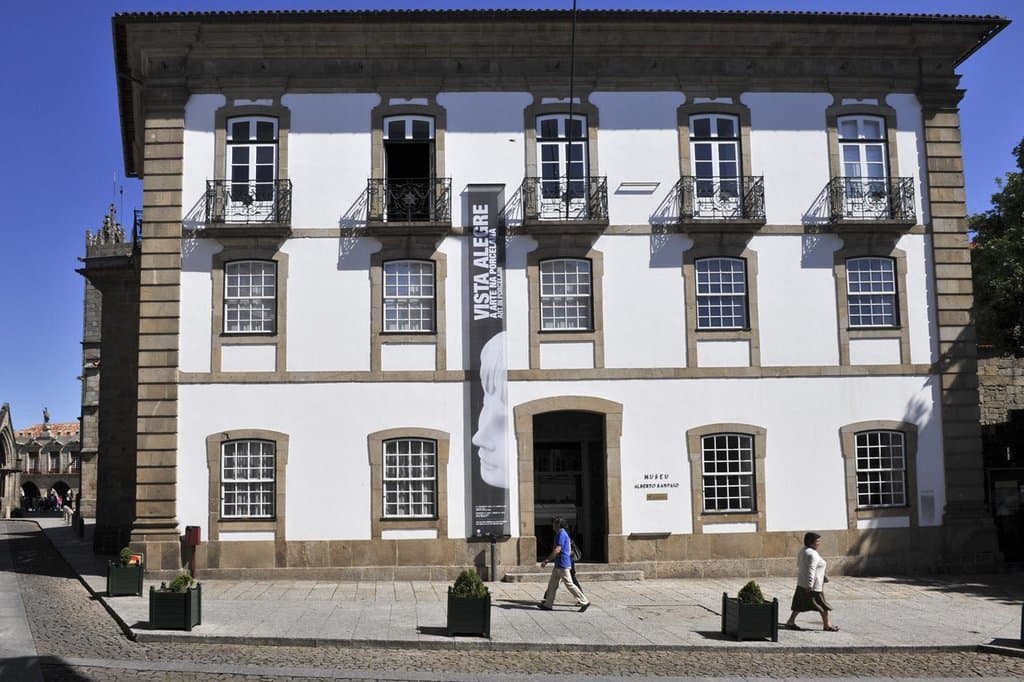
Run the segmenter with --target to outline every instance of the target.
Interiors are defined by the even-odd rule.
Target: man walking
[[[547,558],[541,564],[543,569],[550,562],[554,563],[548,586],[543,602],[537,606],[543,610],[552,610],[557,590],[560,582],[565,586],[576,600],[581,612],[585,611],[590,607],[590,602],[584,593],[573,583],[570,572],[572,566],[571,549],[571,542],[565,527],[565,521],[561,517],[553,519],[552,526],[555,536],[555,541],[553,549]]]

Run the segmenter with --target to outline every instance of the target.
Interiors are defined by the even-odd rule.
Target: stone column
[[[994,524],[984,505],[985,486],[981,438],[971,260],[967,231],[967,218],[959,119],[957,105],[961,91],[953,90],[931,102],[925,96],[924,127],[928,175],[928,196],[930,207],[936,312],[939,340],[938,370],[941,383],[941,405],[946,503],[943,520],[943,562],[949,569],[991,569],[999,560]]]
[[[144,106],[143,187],[143,234],[140,266],[137,440],[136,516],[132,530],[132,544],[146,553],[148,567],[154,570],[179,569],[182,565],[176,514],[178,354],[182,221],[182,169],[185,92],[183,88],[148,86]]]

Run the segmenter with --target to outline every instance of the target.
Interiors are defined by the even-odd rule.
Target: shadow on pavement
[[[417,626],[417,631],[419,634],[435,636],[448,636],[447,628],[434,626]]]
[[[968,595],[991,600],[1006,604],[1017,604],[1024,600],[1024,571],[1004,574],[987,574],[975,576],[919,577],[894,577],[881,579],[885,583],[907,585],[942,593],[954,593]]]

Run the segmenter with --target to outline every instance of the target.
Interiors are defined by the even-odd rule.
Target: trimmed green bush
[[[193,585],[194,579],[188,574],[181,574],[174,579],[166,588],[169,591],[179,593],[183,593],[187,591],[187,589]]]
[[[121,566],[128,566],[134,553],[131,548],[126,546],[121,549],[119,553],[119,561]]]
[[[452,596],[482,598],[488,595],[488,590],[478,573],[474,570],[470,569],[465,569],[459,575],[455,581],[451,591]]]
[[[759,586],[755,581],[751,580],[740,589],[737,595],[740,602],[746,604],[762,604],[767,602],[763,595]]]

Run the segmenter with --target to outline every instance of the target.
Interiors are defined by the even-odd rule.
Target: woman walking
[[[831,624],[829,614],[832,608],[826,600],[823,591],[823,583],[828,581],[825,574],[826,562],[817,551],[820,544],[820,534],[809,532],[804,535],[804,548],[797,554],[797,566],[798,570],[797,585],[792,601],[791,614],[784,627],[791,630],[802,630],[794,621],[799,613],[816,610],[822,618],[823,631],[838,631],[839,627]]]

